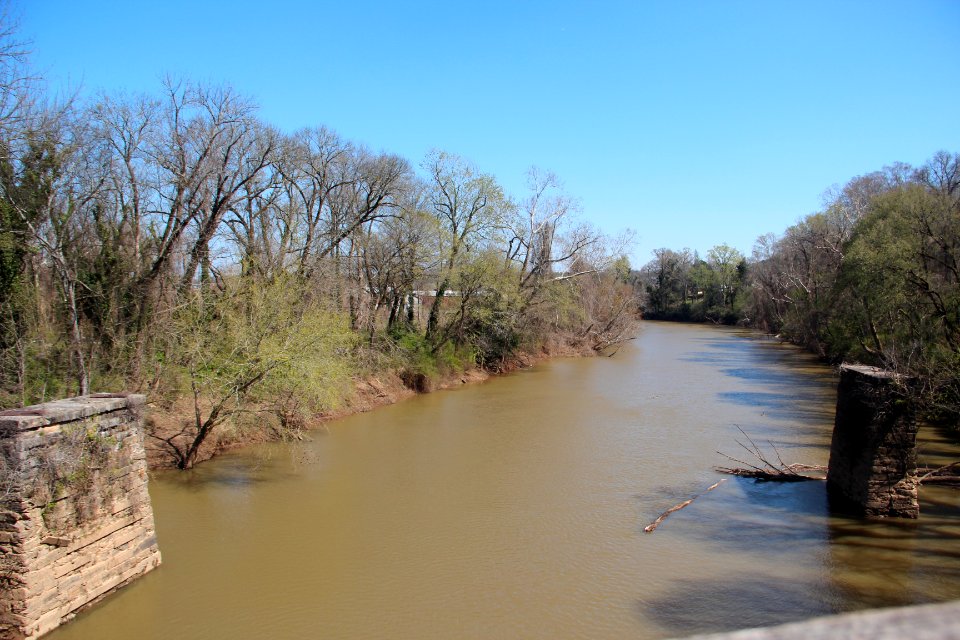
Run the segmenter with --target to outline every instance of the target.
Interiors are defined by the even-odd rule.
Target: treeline
[[[696,252],[686,248],[679,250],[663,248],[654,250],[654,259],[645,265],[634,279],[645,295],[643,313],[647,319],[699,322],[710,321],[726,324],[735,324],[741,320],[747,271],[747,261],[739,251],[725,244],[721,244],[709,249],[705,260]]]
[[[647,315],[742,323],[779,335],[833,362],[847,360],[884,367],[905,374],[914,397],[929,416],[956,418],[960,413],[960,155],[940,151],[920,168],[897,164],[857,178],[828,194],[823,210],[808,216],[779,236],[771,234],[758,238],[749,261],[738,255],[726,261],[713,253],[727,254],[723,247],[711,251],[705,262],[686,251],[659,250],[641,272]]]
[[[577,218],[577,207],[552,174],[531,169],[528,193],[511,199],[493,177],[458,156],[434,151],[417,167],[398,155],[370,151],[321,126],[286,135],[259,118],[254,104],[228,88],[168,80],[155,95],[102,95],[57,102],[27,70],[25,57],[8,28],[0,49],[0,406],[9,407],[93,391],[137,390],[160,403],[188,399],[188,418],[162,437],[174,463],[191,467],[208,435],[227,420],[291,425],[332,406],[349,391],[351,378],[386,370],[398,371],[415,385],[443,370],[478,364],[495,368],[518,350],[540,350],[559,340],[597,351],[630,337],[637,306],[617,244]]]

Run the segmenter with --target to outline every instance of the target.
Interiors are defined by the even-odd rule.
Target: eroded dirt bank
[[[496,375],[503,375],[553,357],[580,357],[598,355],[586,345],[557,341],[538,352],[521,352],[490,367],[477,367],[432,378],[412,378],[397,371],[385,371],[354,381],[347,397],[338,409],[314,416],[309,420],[292,428],[282,429],[254,424],[246,426],[225,425],[201,446],[198,462],[208,460],[221,453],[254,444],[285,439],[300,439],[311,430],[322,429],[327,422],[399,402],[419,394],[445,390],[466,384],[482,382]],[[187,429],[193,424],[193,409],[191,399],[183,398],[166,407],[147,404],[145,444],[149,469],[154,470],[174,468],[175,462],[165,441],[188,433]]]

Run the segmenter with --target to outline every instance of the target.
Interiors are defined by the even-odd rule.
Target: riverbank
[[[397,403],[415,396],[458,387],[463,385],[483,382],[494,376],[506,375],[519,369],[531,367],[542,361],[556,357],[588,357],[598,354],[582,341],[558,338],[548,342],[537,352],[518,352],[492,366],[447,372],[431,377],[412,377],[399,370],[385,370],[353,380],[349,391],[338,408],[313,416],[300,424],[277,426],[264,411],[259,425],[229,424],[203,443],[196,461],[205,462],[225,452],[267,442],[305,439],[310,431],[322,429],[331,421]],[[176,463],[167,444],[171,439],[187,436],[189,427],[193,425],[192,399],[181,398],[164,407],[151,403],[147,403],[145,419],[145,448],[149,470],[175,469]]]

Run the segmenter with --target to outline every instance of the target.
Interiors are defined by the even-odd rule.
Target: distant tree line
[[[758,238],[749,261],[724,245],[713,248],[704,261],[688,250],[657,249],[654,258],[637,275],[645,296],[644,312],[647,317],[739,323],[777,334],[834,362],[845,360],[881,366],[905,374],[914,396],[928,415],[955,418],[960,414],[960,155],[940,151],[921,167],[896,164],[854,179],[827,194],[824,208],[787,229],[780,237],[771,234]]]
[[[689,249],[674,250],[663,248],[653,251],[654,259],[644,266],[634,277],[645,294],[644,317],[652,319],[698,322],[710,321],[726,324],[736,324],[741,318],[747,271],[747,261],[739,251],[725,244],[721,244],[709,249],[705,260],[698,253]]]
[[[349,389],[351,378],[390,369],[415,378],[476,364],[496,368],[518,350],[538,350],[560,340],[598,351],[630,337],[637,308],[620,244],[578,219],[576,204],[551,173],[531,169],[527,194],[510,198],[493,177],[457,155],[435,150],[417,166],[394,154],[373,152],[321,126],[284,134],[258,117],[255,105],[229,88],[168,79],[158,93],[146,95],[105,94],[58,101],[30,71],[14,30],[6,25],[0,35],[0,406],[9,407],[92,391],[129,389],[148,392],[155,399],[188,401],[190,418],[163,439],[176,465],[192,467],[199,447],[219,424],[269,413],[283,425],[334,405]]]

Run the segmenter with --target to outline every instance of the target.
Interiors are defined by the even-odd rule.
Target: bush
[[[233,416],[252,407],[271,405],[282,421],[297,421],[298,415],[333,409],[346,394],[353,371],[352,351],[356,338],[343,315],[326,309],[312,298],[305,284],[291,275],[265,281],[243,277],[228,282],[222,290],[194,291],[172,318],[170,340],[161,354],[168,388],[175,394],[193,396],[194,418],[181,436],[164,439],[179,468],[189,468],[195,463],[199,447],[216,427]]]

